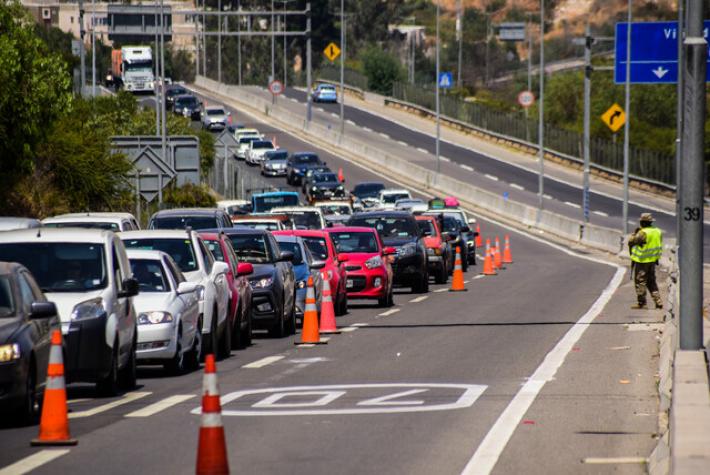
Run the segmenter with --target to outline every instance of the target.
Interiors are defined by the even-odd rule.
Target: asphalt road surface
[[[403,474],[460,474],[485,436],[548,354],[598,298],[616,272],[613,267],[580,258],[536,240],[512,232],[511,238],[515,263],[495,277],[481,278],[475,265],[466,275],[468,292],[449,293],[446,286],[433,285],[426,296],[398,290],[392,309],[380,309],[367,302],[352,301],[347,315],[337,319],[344,333],[333,336],[327,344],[309,348],[294,347],[292,338],[269,339],[259,334],[252,346],[217,364],[230,463],[233,473],[353,474],[372,473]],[[200,417],[196,414],[203,377],[199,371],[178,377],[165,376],[159,368],[141,368],[138,388],[117,398],[96,399],[91,386],[71,385],[68,391],[72,434],[80,443],[32,473],[194,473]],[[520,447],[535,448],[536,468],[529,473],[574,473],[581,469],[577,462],[555,456],[561,447],[524,436],[525,441],[501,455],[497,471],[518,474]],[[256,126],[290,151],[315,150],[336,170],[342,166],[348,185],[378,179],[399,187],[375,173],[353,165],[232,109],[238,122]],[[0,469],[26,457],[47,454],[29,446],[29,440],[36,436],[37,427],[16,427],[0,421]],[[511,232],[481,219],[482,234],[487,238]],[[517,421],[511,421],[513,441],[522,437]],[[283,177],[272,181],[286,188]],[[584,450],[578,445],[568,450]],[[243,173],[256,173],[252,167]]]

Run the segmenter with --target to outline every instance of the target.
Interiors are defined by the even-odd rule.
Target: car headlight
[[[344,189],[345,188],[341,185],[338,185],[337,188],[338,191],[343,191]]]
[[[441,248],[427,248],[427,254],[430,255],[434,255],[439,256],[443,253],[442,252]]]
[[[8,344],[0,346],[0,362],[7,362],[19,359],[21,356],[20,348],[19,344],[15,343],[16,344]]]
[[[315,192],[316,191],[319,189],[315,186],[314,185],[311,189],[311,191]]]
[[[306,287],[306,281],[304,280],[297,282],[297,287],[298,289],[302,289]]]
[[[72,311],[71,320],[81,320],[100,317],[106,313],[101,297],[94,299],[82,302],[76,305]]]
[[[141,313],[138,316],[138,325],[153,324],[168,323],[173,321],[173,316],[169,312],[157,311]]]
[[[252,288],[266,288],[270,287],[273,283],[273,278],[271,277],[267,277],[269,278],[264,278],[252,280],[250,282]]]
[[[374,256],[365,261],[365,267],[368,269],[372,269],[377,268],[382,266],[383,264],[382,258],[379,256]]]
[[[405,257],[413,255],[416,253],[416,245],[411,243],[402,246],[397,249],[397,255],[401,257]]]

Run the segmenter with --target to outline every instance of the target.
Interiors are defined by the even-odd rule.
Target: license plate
[[[354,286],[354,281],[351,279],[347,279],[346,282],[346,288],[353,288]]]

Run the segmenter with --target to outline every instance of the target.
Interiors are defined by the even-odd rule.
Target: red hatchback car
[[[230,239],[221,233],[209,232],[199,232],[202,239],[217,261],[228,263],[227,279],[231,293],[229,305],[229,314],[231,334],[231,345],[234,349],[247,347],[251,344],[252,336],[252,289],[247,276],[253,273],[253,266],[249,263],[239,263]]]
[[[384,307],[393,305],[393,273],[390,256],[396,253],[394,248],[384,246],[378,234],[375,229],[366,227],[345,227],[327,229],[338,251],[340,256],[347,256],[346,272],[346,288],[349,298],[368,299],[377,299],[380,306]]]
[[[338,255],[336,248],[328,232],[319,230],[283,230],[271,232],[274,235],[292,235],[301,237],[305,243],[315,260],[324,261],[325,265],[321,271],[328,274],[329,283],[333,297],[333,302],[336,316],[340,316],[347,313],[347,307],[346,272],[344,263],[347,257]]]

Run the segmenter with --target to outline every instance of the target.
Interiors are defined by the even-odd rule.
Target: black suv
[[[427,255],[424,243],[424,236],[412,214],[404,211],[373,211],[353,214],[348,222],[347,226],[359,226],[373,228],[377,230],[385,246],[396,248],[393,266],[394,284],[400,286],[411,287],[414,293],[428,293],[429,283]]]
[[[317,154],[310,152],[298,152],[290,156],[287,163],[287,183],[290,185],[300,185],[307,169],[318,166],[325,166]]]
[[[175,96],[173,110],[175,114],[190,118],[192,120],[200,120],[202,109],[202,102],[192,95],[182,95],[178,96]]]
[[[331,172],[327,172],[323,173],[315,173],[308,181],[306,192],[307,201],[312,202],[318,200],[338,198],[345,198],[345,191],[344,187],[339,181],[337,175]]]

